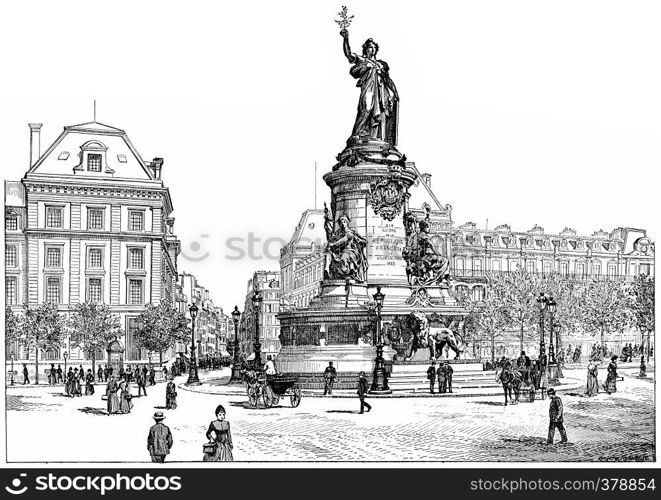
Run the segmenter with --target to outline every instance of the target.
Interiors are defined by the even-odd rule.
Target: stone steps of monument
[[[485,371],[469,370],[471,371],[454,372],[452,382],[453,390],[465,392],[468,391],[483,391],[494,392],[501,389],[500,384],[495,381],[495,372],[491,371]],[[398,371],[395,367],[388,380],[389,387],[394,391],[399,392],[429,392],[429,383],[426,372],[427,367],[421,366],[419,371],[414,372],[410,371],[404,372]],[[434,384],[437,386],[437,379]]]

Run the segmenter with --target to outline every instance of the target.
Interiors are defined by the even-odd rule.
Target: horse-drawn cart
[[[252,406],[257,406],[260,396],[263,401],[266,408],[279,404],[280,398],[289,397],[291,407],[295,408],[300,404],[302,393],[296,377],[287,374],[267,375],[263,370],[253,370],[248,373],[246,378],[247,384],[247,392],[249,401]]]

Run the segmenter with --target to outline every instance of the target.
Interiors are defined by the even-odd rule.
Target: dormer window
[[[89,153],[87,156],[87,170],[93,172],[101,172],[102,156],[101,154],[95,154]]]
[[[92,140],[87,142],[81,146],[80,163],[74,169],[74,171],[85,171],[93,173],[99,173],[103,172],[107,174],[113,174],[114,170],[109,167],[107,163],[106,153],[108,148],[102,143],[96,140]]]

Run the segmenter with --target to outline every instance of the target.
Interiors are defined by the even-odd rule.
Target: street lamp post
[[[258,368],[262,366],[261,357],[261,344],[259,338],[259,316],[261,312],[261,307],[262,299],[260,291],[255,288],[255,292],[252,298],[254,309],[255,331],[255,338],[253,343],[254,355],[254,367]]]
[[[14,352],[11,352],[10,356],[11,362],[11,385],[13,386],[15,385],[14,374],[14,356],[15,358]]]
[[[64,365],[65,363],[64,372],[64,378],[66,378],[67,374],[67,364],[68,356],[69,358],[68,352],[65,351],[63,355],[64,359]]]
[[[540,321],[539,325],[540,329],[540,337],[539,356],[540,360],[545,354],[544,329],[544,315],[547,305],[548,299],[543,292],[539,296],[536,300],[540,307]]]
[[[551,295],[547,300],[546,305],[550,315],[549,349],[549,357],[548,361],[549,379],[549,385],[559,385],[558,374],[558,366],[554,349],[554,315],[557,307],[557,303]]]
[[[373,295],[376,305],[376,341],[377,339],[375,366],[374,365],[373,378],[370,393],[387,394],[392,392],[388,387],[387,376],[385,368],[385,361],[383,357],[383,346],[381,328],[381,312],[385,296],[381,291],[381,286],[377,286],[377,292]]]
[[[560,336],[561,326],[559,322],[555,322],[553,326],[555,332],[556,338],[556,351],[560,353],[561,345],[559,340]],[[565,356],[561,356],[556,360],[558,360],[557,367],[557,378],[564,378],[562,371],[562,364],[561,360],[563,360]]]
[[[232,372],[230,382],[241,381],[242,379],[241,373],[240,358],[239,354],[240,354],[238,335],[238,325],[240,320],[241,314],[236,305],[231,314],[234,325],[234,329],[235,335],[234,344],[233,361]]]
[[[196,349],[195,342],[195,322],[198,310],[198,308],[193,302],[189,308],[190,315],[192,322],[191,352],[190,360],[189,375],[186,385],[199,385],[201,384],[199,380],[195,350]]]

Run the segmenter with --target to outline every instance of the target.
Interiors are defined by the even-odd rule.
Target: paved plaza
[[[8,461],[15,462],[148,462],[147,435],[155,411],[164,411],[167,416],[164,422],[172,429],[174,445],[167,462],[201,462],[205,433],[217,404],[224,404],[231,427],[235,461],[540,461],[545,463],[571,461],[654,461],[654,378],[636,378],[637,369],[623,369],[624,381],[618,383],[618,393],[609,396],[603,392],[592,398],[582,397],[582,388],[561,393],[570,444],[545,445],[548,423],[549,400],[504,407],[502,396],[460,397],[372,398],[372,412],[360,415],[358,398],[304,397],[298,408],[291,408],[287,398],[274,408],[251,407],[242,389],[214,395],[178,389],[178,409],[165,411],[165,384],[148,387],[148,397],[134,398],[135,407],[130,415],[105,415],[106,402],[100,398],[105,386],[98,385],[96,395],[67,399],[61,386],[13,387],[7,389]],[[568,371],[567,376],[584,379],[583,369]],[[228,373],[211,372],[214,378]],[[179,377],[177,384],[185,383],[185,377]],[[599,373],[601,383],[606,373]]]

